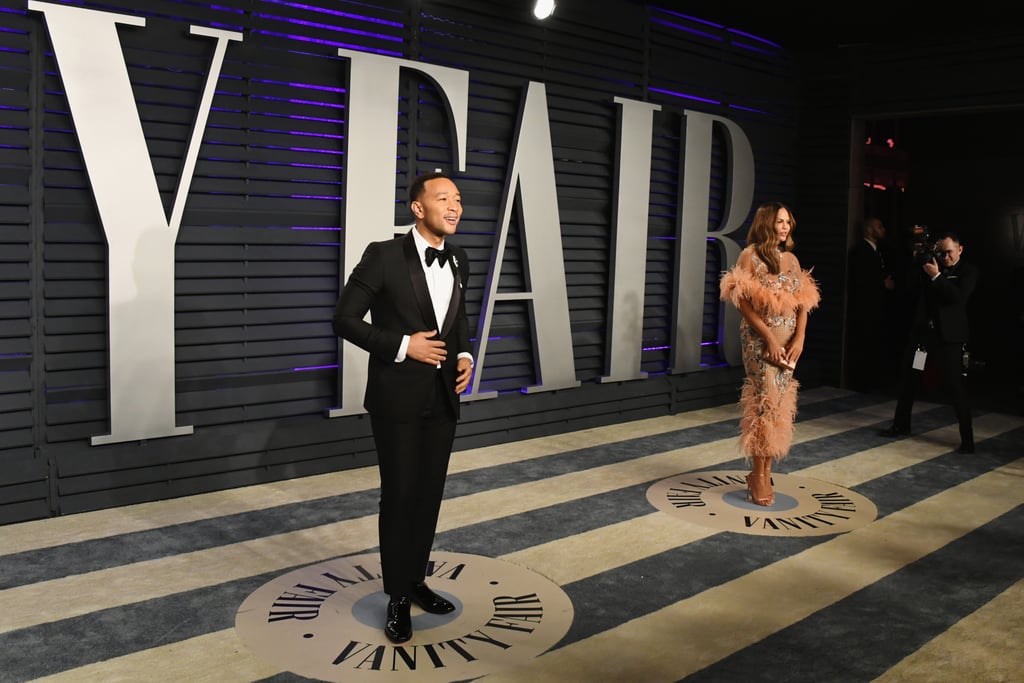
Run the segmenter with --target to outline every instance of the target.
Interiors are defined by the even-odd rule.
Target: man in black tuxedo
[[[934,362],[940,374],[943,385],[949,394],[958,419],[961,442],[958,452],[973,453],[975,449],[970,403],[966,380],[966,349],[969,333],[967,304],[978,282],[978,271],[973,265],[961,260],[963,249],[960,239],[955,233],[947,232],[936,243],[937,258],[927,259],[921,266],[921,277],[909,279],[909,285],[918,288],[910,337],[904,354],[897,405],[892,425],[880,433],[885,436],[894,437],[910,433],[912,405],[925,362]]]
[[[857,391],[873,391],[880,388],[885,371],[889,367],[886,339],[886,320],[896,283],[881,251],[886,232],[884,224],[879,218],[871,217],[864,221],[862,228],[862,238],[850,251],[848,257],[847,298],[847,387]]]
[[[442,614],[454,611],[454,605],[428,588],[424,581],[435,533],[460,406],[459,395],[469,386],[473,365],[464,295],[470,274],[464,250],[444,240],[455,233],[462,213],[461,196],[455,183],[442,173],[431,173],[418,176],[409,188],[410,206],[416,226],[403,236],[369,245],[340,293],[333,319],[335,333],[370,353],[364,406],[370,416],[380,475],[379,539],[384,590],[389,596],[384,632],[393,643],[407,642],[412,634],[410,606],[413,602],[427,612]],[[371,322],[363,320],[368,311]]]

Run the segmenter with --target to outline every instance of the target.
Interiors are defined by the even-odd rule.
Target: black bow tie
[[[452,259],[452,254],[450,249],[446,248],[440,250],[433,247],[428,246],[425,251],[425,260],[427,267],[430,267],[436,259],[442,269]]]

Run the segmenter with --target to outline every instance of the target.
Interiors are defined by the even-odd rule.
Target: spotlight
[[[551,16],[555,8],[555,4],[554,0],[537,0],[534,10],[535,17],[542,20]]]

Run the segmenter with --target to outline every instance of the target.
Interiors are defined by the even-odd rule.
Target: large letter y
[[[228,40],[243,40],[237,33],[192,26],[191,33],[217,38],[215,53],[192,132],[170,220],[165,215],[117,32],[117,23],[144,26],[146,20],[136,17],[30,0],[27,9],[44,13],[108,246],[108,300],[110,435],[92,437],[92,445],[189,434],[193,427],[175,425],[174,247],[204,130]]]

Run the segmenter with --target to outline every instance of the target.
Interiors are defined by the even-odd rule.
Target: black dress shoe
[[[888,428],[879,431],[879,435],[892,438],[907,435],[909,435],[909,429],[893,425]]]
[[[418,583],[413,586],[412,595],[412,600],[425,611],[434,614],[446,614],[454,611],[455,607],[452,603],[434,592],[424,583]]]
[[[405,596],[389,599],[386,621],[384,631],[389,640],[395,643],[407,642],[411,638],[412,630],[410,612],[411,603],[409,598]]]
[[[963,454],[971,454],[975,453],[975,447],[973,443],[966,443],[962,442],[958,448],[958,453]]]

